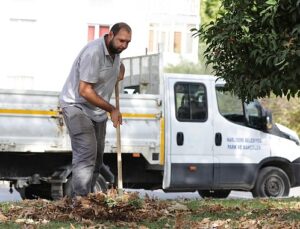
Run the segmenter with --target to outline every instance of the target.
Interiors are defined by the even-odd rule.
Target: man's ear
[[[114,34],[111,30],[108,35],[109,36],[109,40],[113,39],[114,35]]]

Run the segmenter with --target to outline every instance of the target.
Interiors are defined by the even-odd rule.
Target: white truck
[[[288,195],[291,187],[300,186],[300,153],[299,138],[295,132],[281,125],[272,123],[271,113],[263,108],[258,101],[246,104],[230,93],[223,90],[224,82],[210,76],[179,74],[163,74],[160,93],[152,94],[120,94],[120,105],[124,120],[121,130],[123,173],[123,188],[162,189],[167,192],[193,191],[197,190],[202,197],[226,198],[232,190],[251,191],[254,197],[280,197]],[[69,136],[58,105],[58,92],[0,90],[0,179],[9,181],[20,193],[23,198],[33,198],[38,197],[56,199],[70,193],[71,167],[71,149]],[[116,141],[115,129],[108,123],[104,160],[106,165],[101,172],[95,190],[105,190],[108,185],[116,186],[117,166]],[[129,86],[133,91],[138,87]]]

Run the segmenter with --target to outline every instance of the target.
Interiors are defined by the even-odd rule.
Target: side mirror
[[[265,131],[268,130],[272,129],[273,125],[272,119],[272,115],[271,111],[263,109],[264,108],[260,107],[260,116],[253,116],[249,115],[249,125],[254,128],[257,129]]]
[[[263,108],[260,103],[256,100],[255,101],[245,104],[246,116],[246,118],[248,122],[248,126],[259,130],[266,131],[272,129],[273,125],[272,115],[271,111],[268,110]]]
[[[266,129],[268,130],[272,129],[273,125],[273,120],[271,111],[267,110],[265,110],[266,125]]]
[[[268,130],[272,129],[273,125],[273,120],[271,111],[266,109],[262,109],[262,114],[261,118],[262,130]]]

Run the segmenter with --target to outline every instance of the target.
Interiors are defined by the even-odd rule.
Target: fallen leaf
[[[168,208],[169,211],[186,211],[188,210],[187,206],[176,202],[174,205],[172,205],[169,207]]]
[[[8,218],[0,212],[0,222],[7,222],[8,220]]]

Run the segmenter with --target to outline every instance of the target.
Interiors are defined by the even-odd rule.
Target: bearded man
[[[69,75],[60,94],[59,100],[65,122],[68,129],[72,148],[72,196],[86,196],[92,191],[103,164],[103,152],[104,154],[107,117],[108,112],[114,127],[122,124],[122,116],[119,110],[109,102],[113,91],[118,80],[122,80],[124,76],[124,66],[120,60],[120,53],[127,48],[131,40],[131,36],[132,32],[130,26],[123,22],[113,24],[108,34],[102,37],[88,43],[81,51],[74,62]]]

